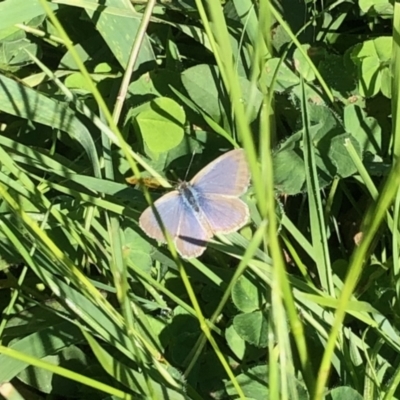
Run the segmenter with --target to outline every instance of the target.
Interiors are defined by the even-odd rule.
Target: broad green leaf
[[[261,300],[264,296],[260,292],[259,288],[255,285],[254,281],[250,280],[246,275],[242,275],[235,283],[232,290],[232,300],[235,305],[240,311],[245,312],[251,312],[261,308],[263,304],[262,304]]]
[[[182,82],[192,101],[201,109],[219,124],[223,124],[227,119],[227,114],[229,111],[223,101],[227,98],[220,75],[216,67],[204,64],[201,64],[188,69],[182,73]],[[256,88],[252,88],[250,81],[243,77],[239,77],[242,94],[242,100],[249,110],[248,114],[250,122],[255,119],[261,106],[262,96],[260,91]],[[254,97],[253,102],[249,105],[250,96],[253,90]]]
[[[88,83],[86,78],[79,72],[75,72],[67,76],[64,81],[65,86],[69,88],[70,89],[77,89],[81,91],[86,93],[90,93],[91,88]]]
[[[80,392],[79,388],[81,384],[61,376],[56,375],[51,371],[41,368],[30,366],[18,374],[18,378],[27,385],[47,394],[60,395],[67,397],[75,397],[79,396]],[[46,356],[43,360],[50,363],[64,368],[71,369],[86,376],[90,376],[90,372],[88,375],[88,369],[93,361],[88,359],[84,352],[75,345],[72,345],[64,348],[55,355]]]
[[[182,82],[190,98],[194,103],[214,120],[220,124],[225,120],[226,114],[222,100],[224,96],[223,90],[221,86],[222,82],[221,83],[216,67],[208,65],[202,64],[188,69],[182,73]]]
[[[279,58],[274,58],[267,61],[266,66],[266,83],[269,88],[272,84],[272,80],[276,72],[275,72],[278,67],[279,66],[273,90],[278,92],[286,90],[295,86],[299,85],[299,78],[292,70],[288,68],[285,62],[279,63],[280,62]]]
[[[269,395],[268,382],[268,367],[265,365],[258,365],[258,366],[251,368],[237,376],[237,380],[239,384],[247,398],[251,398],[259,400],[263,400],[270,399]],[[231,381],[227,381],[225,387],[227,392],[230,397],[235,396],[236,398],[237,393]]]
[[[124,69],[126,68],[133,44],[136,39],[142,16],[141,14],[135,12],[131,3],[125,0],[109,0],[101,2],[101,7],[100,9],[98,1],[89,0],[79,5],[84,7],[90,18],[114,55]],[[151,44],[148,36],[145,32],[143,39],[135,66],[135,70],[139,68],[143,63],[155,62],[155,58]]]
[[[350,140],[361,158],[361,152],[360,145],[354,137],[349,134],[344,134],[340,135],[333,138],[330,143],[328,155],[336,167],[337,171],[336,170],[337,175],[343,178],[351,175],[357,172],[357,169],[354,164],[346,148],[345,143],[346,140]]]
[[[0,30],[0,69],[2,70],[14,72],[27,65],[34,63],[28,53],[36,55],[41,54],[41,49],[37,43],[33,43],[30,39],[27,38],[27,34],[22,30],[15,26],[10,26]],[[41,15],[26,22],[25,25],[35,28],[43,22],[45,16]]]
[[[382,67],[388,64],[391,58],[392,44],[392,37],[379,37],[372,40],[368,40],[354,46],[350,54],[353,61],[358,68],[359,92],[366,97],[371,97],[377,94],[381,89],[381,83]]]
[[[263,311],[255,311],[251,313],[238,314],[234,317],[233,321],[233,325],[236,331],[241,338],[247,342],[253,345],[258,347],[263,348],[267,347],[268,341],[268,321]]]
[[[334,175],[338,173],[336,164],[333,158],[338,156],[330,151],[341,153],[339,142],[332,151],[332,140],[337,136],[343,134],[345,130],[333,112],[325,106],[313,105],[309,104],[309,118],[311,125],[310,132],[314,147],[319,183],[320,187],[324,187],[332,181]],[[278,191],[284,194],[292,195],[300,193],[305,190],[305,172],[302,138],[302,131],[298,131],[282,143],[280,149],[273,155],[274,167],[275,186]],[[353,163],[349,164],[344,163],[343,170],[347,170],[350,165],[353,169]]]
[[[274,165],[274,169],[275,187],[280,193],[288,195],[294,195],[300,193],[305,190],[305,170],[304,161],[300,150],[285,149],[273,155]]]
[[[346,131],[350,133],[358,142],[363,153],[368,152],[375,154],[382,154],[382,131],[376,119],[367,115],[365,111],[360,107],[354,105],[350,105],[344,108],[344,123]]]
[[[296,49],[293,56],[294,65],[296,69],[305,80],[310,82],[314,80],[315,78],[315,74],[313,70],[311,69],[310,65],[303,55],[300,51],[300,50],[296,48]],[[307,44],[302,46],[304,50],[306,52],[310,49],[310,45]]]
[[[98,35],[86,38],[79,43],[77,43],[73,46],[75,51],[80,59],[83,63],[88,65],[92,65],[97,62],[101,62],[109,58],[112,54],[104,45],[104,40]],[[74,70],[78,70],[78,67],[70,51],[67,51],[61,59],[59,65],[60,69]],[[93,54],[90,53],[90,49],[100,49]],[[113,62],[115,66],[115,60],[109,60]],[[88,71],[91,71],[90,67]]]
[[[179,145],[183,138],[184,134],[184,130],[185,114],[182,108],[176,102],[171,99],[165,97],[156,99],[147,104],[141,112],[135,117],[135,122],[139,128],[144,141],[151,152],[158,153],[164,153]]]
[[[343,386],[341,387],[337,387],[333,389],[332,390],[327,397],[327,400],[363,400],[364,398],[363,396],[354,389],[350,387],[347,387]]]
[[[309,105],[309,118],[311,126],[310,132],[314,145],[318,147],[319,143],[324,140],[329,139],[336,135],[345,132],[341,122],[340,123],[337,117],[328,107],[324,106],[314,105]]]
[[[199,332],[187,332],[183,329],[181,333],[171,337],[171,341],[169,345],[169,351],[171,355],[171,361],[175,366],[183,367],[186,359],[193,349],[199,336]]]
[[[20,68],[29,64],[32,64],[32,60],[27,52],[28,52],[37,56],[39,49],[37,45],[33,43],[26,39],[21,39],[23,40],[9,41],[0,43],[0,68],[3,70],[15,71]]]
[[[26,38],[26,33],[20,29],[15,26],[11,26],[4,29],[0,30],[0,41],[12,41],[21,40],[25,38]]]
[[[265,78],[265,84],[273,90],[277,92],[288,92],[299,99],[303,98],[300,85],[300,80],[297,74],[289,68],[285,62],[280,63],[279,58],[273,58],[267,61],[264,74]],[[305,85],[306,97],[311,100],[312,103],[318,104],[322,104],[323,102],[319,88],[313,86],[313,85],[309,83]],[[276,71],[279,66],[279,69],[275,78],[274,85],[275,86],[271,87]]]
[[[141,97],[142,96],[146,96],[149,98],[158,97],[162,95],[156,88],[154,84],[153,73],[147,73],[142,75],[137,79],[129,85],[128,91],[128,95],[132,96],[133,100],[135,96]]]
[[[212,49],[207,35],[203,29],[194,25],[191,25],[176,23],[173,22],[172,25],[177,29],[181,31],[198,42],[211,52],[213,50]]]
[[[123,244],[124,256],[130,259],[134,264],[145,272],[150,273],[152,265],[151,251],[152,247],[146,240],[130,227],[127,227],[124,231],[123,240]]]
[[[79,341],[82,339],[79,329],[74,326],[69,322],[63,322],[63,323],[40,330],[13,342],[13,343],[10,347],[16,350],[36,358],[41,359],[49,355],[54,354],[66,347]],[[0,354],[0,364],[3,368],[0,368],[0,381],[5,382],[9,381],[26,368],[29,364],[23,362],[4,355]]]
[[[199,114],[213,131],[218,134],[224,138],[234,146],[237,144],[230,134],[211,117],[199,107],[191,100],[178,91],[173,88],[171,88],[174,93],[185,106]]]
[[[391,83],[392,85],[391,71],[390,67],[386,67],[382,69],[381,74],[381,90],[383,95],[390,99],[392,90]]]
[[[230,325],[225,331],[225,337],[230,348],[239,360],[243,360],[246,350],[246,343],[238,334],[233,325]]]
[[[381,3],[379,3],[374,6],[374,9],[377,14],[383,18],[389,19],[387,18],[393,18],[394,10],[393,4],[391,3],[387,0],[381,0],[385,2]]]
[[[39,0],[29,0],[29,3],[25,0],[8,0],[0,2],[0,30],[5,29],[18,23],[22,23],[27,22],[36,17],[45,14],[45,12]],[[58,9],[58,5],[54,3],[49,2],[48,5],[51,9],[56,10]]]
[[[371,8],[373,8],[388,4],[389,3],[390,4],[388,0],[359,0],[358,3],[358,5],[363,12],[364,13],[368,13],[366,12],[371,11]]]
[[[392,55],[392,48],[393,42],[392,37],[388,36],[380,36],[378,37],[372,41],[378,58],[382,65],[384,65],[384,63],[388,63],[391,59]]]

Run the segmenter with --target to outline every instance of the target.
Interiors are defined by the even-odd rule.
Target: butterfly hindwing
[[[213,233],[221,233],[225,234],[233,232],[239,229],[246,224],[249,218],[249,210],[247,204],[237,197],[211,194],[207,195],[202,195],[200,202],[201,210],[207,220],[210,227]]]
[[[176,247],[179,253],[185,258],[197,257],[203,253],[207,243],[213,234],[209,228],[207,221],[203,220],[203,215],[194,211],[194,210],[188,207],[183,207],[186,209],[181,216],[178,233],[175,239]]]

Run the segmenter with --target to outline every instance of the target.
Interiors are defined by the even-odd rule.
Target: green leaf
[[[344,108],[344,123],[346,131],[350,133],[358,142],[362,152],[369,152],[373,154],[382,154],[382,132],[377,120],[372,117],[367,115],[365,111],[361,107],[354,105],[350,105]]]
[[[315,80],[315,74],[313,70],[311,68],[309,63],[297,47],[296,49],[293,56],[295,68],[306,81],[310,82],[314,80]],[[307,44],[302,46],[305,52],[308,52],[311,46]]]
[[[106,59],[108,59],[112,56],[111,51],[104,46],[104,41],[99,35],[95,35],[84,39],[80,43],[76,43],[73,47],[75,52],[83,63],[91,65],[96,64],[96,62],[102,62]],[[60,69],[73,70],[77,70],[79,69],[73,56],[71,52],[67,51],[61,59],[59,65]],[[90,53],[90,49],[100,49],[94,54]],[[114,65],[115,65],[115,59],[108,61]],[[99,73],[97,70],[95,72]]]
[[[269,88],[272,83],[272,79],[278,66],[278,64],[279,68],[273,89],[275,91],[281,92],[296,86],[300,84],[299,78],[292,70],[288,68],[286,64],[282,62],[279,66],[280,60],[279,58],[273,58],[268,60],[266,64],[266,83]]]
[[[18,378],[27,385],[47,394],[57,395],[61,395],[64,397],[75,397],[79,396],[79,388],[81,384],[64,377],[55,374],[52,371],[41,368],[30,366],[18,374]],[[88,360],[84,352],[74,345],[72,345],[63,349],[55,355],[46,356],[43,360],[52,364],[65,368],[74,370],[74,372],[81,373],[87,376],[89,375],[87,369],[93,360]],[[56,380],[57,384],[54,383]]]
[[[386,67],[382,69],[381,74],[381,90],[383,95],[390,99],[391,97],[392,88],[391,85],[392,81],[391,74],[391,69],[388,67]]]
[[[370,9],[380,5],[383,5],[389,3],[389,1],[387,0],[359,0],[358,5],[364,14],[371,10]]]
[[[263,400],[270,399],[269,395],[268,382],[267,378],[268,376],[268,367],[265,365],[260,365],[255,367],[251,368],[245,372],[237,376],[237,380],[244,393],[247,398],[251,398],[259,400]],[[230,397],[237,396],[236,390],[231,381],[228,381],[225,386],[227,392]]]
[[[250,81],[243,77],[239,77],[240,86],[241,88],[242,96],[241,100],[244,105],[246,109],[249,122],[253,121],[257,118],[263,99],[262,93],[253,85]],[[249,103],[249,99],[252,99],[252,103]]]
[[[392,37],[383,37],[383,36],[372,40],[368,40],[354,46],[350,54],[353,61],[358,68],[359,92],[366,97],[371,97],[377,94],[381,89],[381,83],[382,67],[389,64],[391,58],[392,44]]]
[[[287,31],[282,25],[278,24],[274,29],[274,33],[271,38],[273,47],[280,55],[281,53],[281,48],[284,48],[289,42],[290,44],[292,40]]]
[[[190,99],[178,91],[171,87],[172,90],[182,103],[190,109],[201,115],[204,120],[213,131],[221,136],[227,140],[233,145],[235,146],[236,144],[235,140],[231,137],[229,133],[214,120],[205,112],[199,107]]]
[[[261,300],[263,297],[258,288],[254,283],[243,274],[235,283],[232,292],[232,300],[235,305],[240,311],[245,312],[251,312],[261,308],[262,306]]]
[[[328,396],[328,400],[363,400],[363,396],[354,389],[350,387],[347,387],[343,386],[341,387],[337,387],[335,388],[330,392]]]
[[[153,77],[154,73],[147,73],[142,75],[137,79],[129,85],[128,92],[128,96],[137,96],[142,99],[141,95],[151,99],[154,97],[158,97],[162,95],[155,86]]]
[[[246,350],[246,343],[238,334],[233,325],[230,325],[225,331],[225,337],[230,348],[239,360],[243,360]]]
[[[4,76],[0,76],[0,110],[13,115],[43,124],[47,126],[67,132],[72,138],[82,145],[93,165],[98,165],[98,154],[92,138],[87,128],[77,117],[74,111],[65,103],[54,100],[40,93]]]
[[[202,64],[188,69],[182,73],[182,83],[193,102],[213,119],[218,123],[223,125],[223,121],[227,118],[227,114],[228,110],[222,101],[225,97],[220,75],[216,67],[204,64]],[[252,86],[250,81],[243,77],[239,77],[242,94],[242,101],[248,107],[249,113],[248,113],[250,122],[256,118],[260,108],[262,100],[262,94],[257,88]],[[251,93],[253,96],[251,105],[248,102],[251,98]]]
[[[277,92],[288,92],[299,99],[303,98],[300,85],[300,79],[297,74],[290,69],[284,62],[280,63],[280,59],[274,58],[267,61],[264,74],[265,78],[265,84]],[[320,89],[310,83],[306,83],[305,87],[306,97],[311,100],[312,103],[319,104],[323,104],[324,102],[321,96]],[[273,78],[279,65],[279,68],[273,88],[271,87]],[[304,67],[305,73],[308,74],[305,65]]]
[[[88,83],[86,78],[79,72],[76,72],[71,74],[66,77],[64,82],[65,86],[71,89],[78,89],[84,92],[89,93],[90,93],[91,88]]]
[[[318,142],[322,141],[344,132],[344,129],[341,122],[339,122],[338,118],[332,111],[332,110],[325,106],[315,105],[311,105],[307,108],[309,109],[309,118],[311,125],[311,131],[313,143],[318,146]]]
[[[23,36],[24,37],[14,37],[15,35],[10,36],[2,39],[0,43],[0,68],[4,70],[15,71],[22,67],[33,63],[31,58],[27,52],[37,55],[40,51],[37,44],[31,42]],[[19,33],[18,31],[16,35],[20,36]]]
[[[124,231],[123,242],[124,256],[131,260],[134,264],[145,272],[150,274],[152,265],[151,251],[152,247],[146,240],[130,227],[127,227]]]
[[[81,340],[82,336],[79,330],[69,322],[64,322],[38,331],[13,342],[10,347],[25,354],[36,358],[41,359],[49,355],[54,354],[66,347]],[[9,381],[26,368],[29,364],[19,360],[0,354],[0,364],[2,367],[0,370],[0,381],[5,382]]]
[[[99,9],[99,3],[96,1],[82,3],[87,13],[111,51],[124,69],[126,69],[132,47],[137,35],[141,20],[141,14],[135,12],[133,8],[129,2],[117,0],[109,0],[101,2],[101,9]],[[139,68],[143,63],[155,62],[155,58],[148,34],[145,33],[135,65],[135,70]]]
[[[44,10],[39,0],[31,0],[28,2],[25,0],[13,0],[11,1],[4,1],[0,3],[0,30],[13,26],[18,23],[23,23],[29,21],[37,16],[45,14]],[[54,3],[48,3],[48,6],[53,10],[58,10],[58,5]]]
[[[184,130],[185,114],[182,108],[173,100],[165,97],[161,97],[154,100],[147,104],[144,110],[136,116],[135,121],[139,128],[144,141],[151,152],[158,153],[164,153],[179,145],[183,138],[184,134]]]
[[[182,83],[188,94],[195,104],[212,118],[212,119],[221,124],[226,114],[222,100],[224,96],[221,88],[219,75],[216,68],[213,66],[202,64],[188,69],[182,73]]]
[[[318,172],[319,186],[323,187],[329,184],[332,180],[334,175],[338,174],[338,169],[347,176],[348,173],[353,173],[353,163],[341,147],[340,139],[337,140],[335,145],[332,150],[332,142],[334,138],[344,133],[344,128],[335,115],[330,109],[325,106],[313,105],[309,104],[309,117],[311,125],[310,131],[314,148]],[[305,171],[303,151],[302,146],[302,133],[300,130],[282,143],[281,148],[273,155],[274,165],[275,187],[279,192],[290,195],[297,194],[305,190]],[[340,155],[343,162],[343,157],[347,157],[345,164],[343,166],[335,161],[335,157]],[[359,148],[357,142],[355,148]]]
[[[380,2],[374,6],[374,10],[380,17],[388,19],[389,18],[393,18],[394,10],[394,8],[392,4],[387,0],[380,0],[383,2]]]
[[[261,348],[267,347],[268,329],[268,321],[263,311],[254,311],[256,312],[240,314],[234,317],[233,324],[234,327],[239,336],[247,342]]]
[[[302,192],[305,188],[305,170],[304,161],[300,150],[284,149],[273,155],[274,165],[274,170],[275,188],[281,193],[288,195],[294,195]]]
[[[361,158],[361,153],[360,146],[356,139],[349,134],[344,134],[334,137],[331,141],[328,154],[329,158],[333,162],[336,167],[336,174],[343,178],[351,175],[357,172],[357,170],[346,148],[345,143],[346,139],[350,140]]]

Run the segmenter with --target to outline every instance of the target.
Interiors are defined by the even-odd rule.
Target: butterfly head
[[[181,180],[177,183],[176,190],[181,194],[186,190],[192,186],[189,182]]]

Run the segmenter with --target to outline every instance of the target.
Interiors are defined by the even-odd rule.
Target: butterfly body
[[[191,208],[196,212],[200,212],[199,199],[200,193],[199,195],[198,190],[196,190],[192,187],[190,183],[184,181],[179,184],[177,189],[181,197],[183,202],[187,208]]]
[[[189,182],[182,181],[176,189],[163,196],[153,204],[163,222],[165,228],[174,240],[178,252],[185,258],[198,257],[204,252],[207,242],[216,234],[225,234],[233,232],[239,229],[248,221],[249,215],[248,207],[239,197],[247,190],[250,179],[250,174],[243,150],[232,150],[216,159],[204,168]],[[155,216],[152,208],[148,207],[142,214],[139,220],[140,225],[147,235],[161,242],[166,242],[165,238]]]

